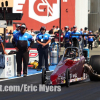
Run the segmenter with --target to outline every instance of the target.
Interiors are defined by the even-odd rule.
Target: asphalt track
[[[100,100],[100,81],[96,82],[91,82],[88,78],[87,80],[80,82],[72,83],[68,89],[65,85],[62,85],[61,88],[61,92],[37,92],[39,91],[35,92],[0,92],[0,100]],[[4,81],[0,82],[0,85],[4,85],[2,86],[9,85],[7,86],[12,85],[17,85],[22,86],[20,85],[25,84],[29,85],[31,84],[39,86],[39,85],[41,82],[41,74],[36,74],[38,75],[34,75],[20,78],[16,79],[8,80],[9,81]],[[90,51],[90,56],[93,55],[100,55],[100,47],[96,49],[93,49],[93,51]],[[48,75],[50,74],[49,72]]]

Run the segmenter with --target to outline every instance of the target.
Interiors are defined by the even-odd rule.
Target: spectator
[[[52,31],[53,29],[53,35],[56,31],[56,29],[54,25],[53,27]]]
[[[33,29],[30,29],[32,30],[28,33],[31,34],[33,36],[35,36]]]
[[[49,34],[55,34],[56,30],[57,32],[55,25],[53,27],[49,32]]]
[[[100,44],[100,36],[99,38],[99,46]]]
[[[9,33],[11,35],[13,35],[13,31],[11,29]]]
[[[28,28],[26,28],[26,33],[29,33]]]
[[[9,36],[8,29],[6,29],[6,36]]]
[[[59,29],[57,25],[56,27],[56,31],[59,31],[60,27]]]

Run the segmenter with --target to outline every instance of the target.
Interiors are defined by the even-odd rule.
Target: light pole
[[[60,47],[61,41],[61,30],[62,32],[61,27],[61,0],[60,1],[60,12],[59,25],[59,29],[60,27],[59,34],[59,51],[61,51],[61,45]]]
[[[1,2],[1,4],[3,15],[3,20],[6,20],[5,11],[4,6],[4,2]],[[4,50],[5,48],[5,36],[6,28],[4,28],[4,43],[3,41],[4,45]],[[5,1],[6,11],[7,12],[8,1]]]

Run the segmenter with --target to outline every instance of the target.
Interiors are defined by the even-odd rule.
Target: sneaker
[[[28,74],[23,74],[23,77],[26,77],[27,75]]]
[[[37,69],[37,71],[41,71],[41,69]]]
[[[22,74],[17,74],[17,77],[20,77],[21,75]]]

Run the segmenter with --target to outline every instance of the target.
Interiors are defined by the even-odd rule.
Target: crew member
[[[42,32],[38,34],[36,38],[38,45],[39,59],[39,67],[37,71],[40,71],[42,67],[43,64],[43,60],[42,60],[44,56],[45,64],[46,71],[49,71],[48,64],[48,55],[49,43],[51,42],[51,38],[49,34],[46,33],[46,29],[43,25],[40,30]]]
[[[18,23],[16,26],[16,30],[13,31],[13,35],[14,35],[19,32],[20,32],[20,25]]]
[[[74,25],[73,28],[73,32],[70,34],[73,34],[73,36],[70,37],[73,38],[78,38],[76,39],[80,40],[80,36],[74,36],[74,33],[75,34],[79,35],[77,34],[82,34],[77,31],[77,26]]]
[[[29,59],[29,51],[31,48],[34,42],[32,35],[31,35],[27,33],[26,32],[26,26],[27,25],[23,24],[21,26],[21,31],[18,33],[14,35],[12,42],[17,52],[16,56],[17,64],[17,75],[18,77],[22,75],[21,74],[22,66],[21,67],[22,63],[22,58],[23,60],[24,65],[23,72],[24,76],[23,74],[24,77],[27,76],[27,67]]]
[[[84,41],[85,47],[87,47],[88,37],[89,36],[84,36]],[[89,28],[85,27],[84,30],[83,34],[85,35],[89,33],[88,32],[87,29]]]
[[[69,47],[70,46],[71,46],[70,34],[71,34],[69,31],[69,27],[67,26],[64,27],[65,31],[65,37],[64,35],[65,43],[65,48]]]
[[[83,29],[81,27],[80,32],[80,34],[83,34]]]
[[[89,50],[91,45],[91,51],[92,49],[93,37],[95,36],[88,36],[88,38],[89,48]],[[89,35],[92,35],[92,31],[89,31]]]

